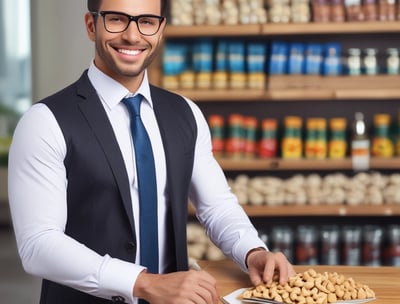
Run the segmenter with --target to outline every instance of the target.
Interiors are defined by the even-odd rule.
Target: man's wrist
[[[258,247],[254,248],[248,251],[247,255],[246,253],[245,264],[247,268],[248,266],[248,260],[251,254],[252,255],[254,253],[261,251],[266,251],[266,249],[262,247]]]

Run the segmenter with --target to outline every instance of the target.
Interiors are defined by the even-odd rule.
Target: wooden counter
[[[375,304],[400,304],[400,267],[368,267],[362,266],[358,267],[348,266],[295,266],[296,271],[302,272],[310,268],[314,269],[318,272],[337,272],[353,279],[368,286],[375,291],[377,299],[368,303]],[[251,286],[248,276],[244,273],[231,261],[221,261],[217,262],[203,261],[199,263],[202,268],[211,274],[216,278],[219,295],[224,296],[237,289]]]

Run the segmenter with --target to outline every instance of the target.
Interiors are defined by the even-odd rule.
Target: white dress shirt
[[[137,256],[137,265],[108,256],[101,256],[84,245],[64,234],[67,218],[67,205],[66,196],[68,183],[64,163],[66,152],[66,143],[61,130],[55,118],[46,105],[37,102],[22,117],[15,131],[9,155],[9,200],[19,253],[24,267],[27,272],[40,277],[69,286],[96,296],[109,299],[113,296],[123,296],[128,303],[136,303],[137,299],[132,294],[134,284],[139,274],[143,269]],[[230,190],[223,172],[213,156],[209,129],[206,121],[199,108],[191,101],[186,99],[193,112],[198,129],[192,178],[190,185],[190,199],[196,208],[199,221],[203,224],[210,238],[221,248],[225,255],[233,259],[246,271],[245,258],[248,251],[256,247],[265,247],[264,243],[257,237],[257,232]],[[166,238],[164,229],[166,196],[166,166],[163,145],[153,110],[147,73],[139,90],[131,93],[123,86],[100,71],[92,63],[89,69],[89,78],[98,94],[111,123],[126,165],[130,185],[134,218],[138,217],[138,196],[135,163],[128,111],[120,101],[125,97],[134,93],[140,93],[146,98],[141,107],[141,117],[150,137],[154,154],[157,183],[160,262],[160,272],[166,263],[164,252]],[[137,245],[139,245],[139,235],[137,235]]]

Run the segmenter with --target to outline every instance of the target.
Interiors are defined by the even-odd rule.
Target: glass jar
[[[376,49],[372,48],[366,48],[365,51],[365,55],[363,61],[363,65],[365,73],[365,74],[370,75],[374,75],[378,74],[378,72],[377,53],[378,53]]]
[[[391,119],[389,114],[374,114],[374,133],[372,141],[372,155],[376,157],[392,157],[394,154],[394,146],[389,136],[389,131],[390,123]]]
[[[260,158],[263,158],[276,157],[277,153],[277,124],[278,124],[276,119],[264,119],[262,122],[262,129],[261,140],[260,138],[258,153]]]
[[[282,157],[286,159],[297,159],[302,157],[302,134],[301,136],[302,130],[302,118],[295,116],[287,116],[284,121],[284,125],[285,129],[284,132],[284,136],[282,140]]]
[[[398,75],[400,72],[400,63],[399,52],[397,48],[389,48],[385,51],[387,52],[386,66],[387,74],[392,75]]]
[[[350,75],[360,75],[361,73],[361,50],[358,48],[351,48],[349,49],[348,50],[347,64],[348,74]]]
[[[329,152],[329,158],[334,159],[345,158],[347,149],[346,132],[346,118],[332,118],[330,121],[330,129]]]
[[[210,115],[208,120],[211,134],[212,145],[212,149],[215,156],[220,156],[223,154],[224,146],[224,118],[220,115]]]

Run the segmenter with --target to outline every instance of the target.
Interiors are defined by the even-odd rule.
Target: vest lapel
[[[86,119],[97,139],[102,147],[107,158],[117,184],[121,195],[122,201],[130,223],[133,234],[135,236],[135,228],[131,200],[130,195],[129,180],[121,153],[111,125],[97,94],[91,84],[86,74],[78,83],[78,95],[86,99],[78,105]]]

